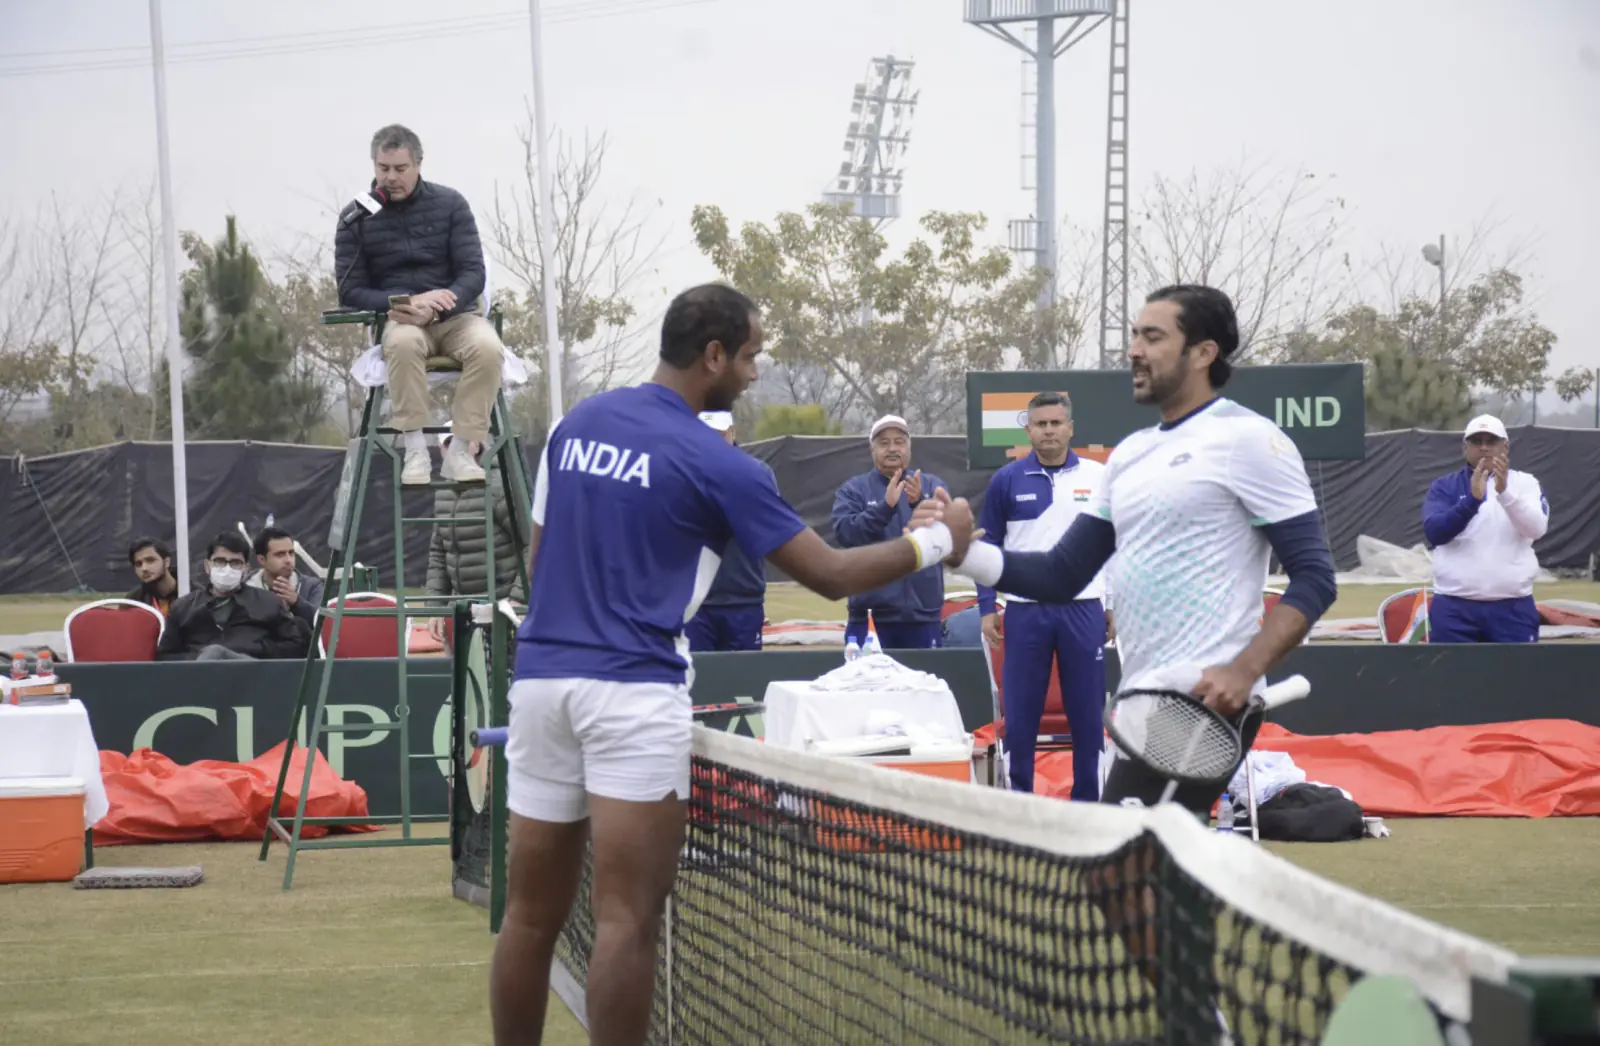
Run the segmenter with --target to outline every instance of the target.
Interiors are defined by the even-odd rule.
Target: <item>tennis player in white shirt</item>
[[[1540,567],[1532,545],[1548,531],[1549,505],[1535,476],[1509,468],[1509,437],[1500,419],[1486,413],[1470,420],[1463,433],[1465,466],[1432,482],[1423,503],[1424,534],[1431,547],[1435,594],[1429,608],[1429,643],[1525,643],[1538,641],[1540,617],[1531,591]]]

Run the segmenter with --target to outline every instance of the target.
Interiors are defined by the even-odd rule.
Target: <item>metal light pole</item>
[[[965,0],[964,20],[1021,50],[1034,64],[1036,83],[1036,116],[1033,128],[1035,143],[1035,206],[1033,219],[1010,222],[1010,246],[1014,252],[1034,254],[1036,266],[1047,274],[1036,302],[1040,316],[1047,314],[1056,302],[1058,265],[1056,197],[1055,60],[1114,14],[1115,0]],[[1013,33],[1007,26],[1031,23],[1035,31],[1031,45]],[[1047,367],[1056,368],[1055,346],[1052,342]],[[1065,31],[1057,33],[1057,22],[1065,23]]]
[[[553,193],[543,76],[540,0],[529,0],[530,39],[535,117],[534,131],[537,144],[536,164],[539,193],[536,221],[541,266],[545,345],[550,417],[547,432],[551,432],[563,416],[562,348],[558,324],[559,304],[556,298],[552,257]]]
[[[149,12],[155,99],[160,199],[162,222],[168,358],[176,554],[175,570],[178,595],[187,595],[192,567],[189,557],[189,533],[183,388],[183,354],[180,328],[177,268],[177,239],[172,187],[165,73],[163,23],[160,0],[149,0]]]

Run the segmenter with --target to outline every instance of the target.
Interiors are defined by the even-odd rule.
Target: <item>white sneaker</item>
[[[428,485],[432,479],[432,468],[430,456],[425,448],[407,448],[401,475],[401,485]]]
[[[457,450],[457,446],[465,445],[452,439],[449,450],[444,455],[441,467],[441,475],[444,479],[459,483],[481,483],[485,481],[486,475],[485,470],[475,462],[465,449]]]

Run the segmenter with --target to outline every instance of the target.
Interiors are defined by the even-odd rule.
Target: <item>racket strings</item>
[[[1140,693],[1127,695],[1116,703],[1111,711],[1110,726],[1128,748],[1154,769],[1167,774],[1187,778],[1222,778],[1231,773],[1239,755],[1238,739],[1232,730],[1207,709],[1193,700],[1176,694]]]

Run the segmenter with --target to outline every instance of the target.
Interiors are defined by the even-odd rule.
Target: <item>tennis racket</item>
[[[1170,781],[1161,800],[1169,801],[1180,783],[1210,785],[1225,782],[1232,776],[1244,754],[1240,732],[1232,722],[1191,695],[1170,689],[1133,689],[1116,694],[1106,716],[1107,734],[1127,756]],[[1295,675],[1272,685],[1250,700],[1249,709],[1264,712],[1307,696],[1311,686],[1303,675]]]

